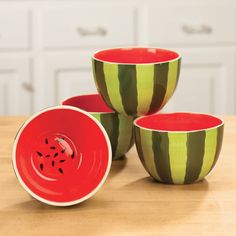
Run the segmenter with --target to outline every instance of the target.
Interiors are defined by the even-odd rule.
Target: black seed
[[[47,145],[48,143],[48,139],[46,137],[45,142]]]
[[[54,149],[53,150],[57,148],[55,146],[51,146],[50,149]]]
[[[66,151],[66,148],[65,148],[60,152],[63,153]]]
[[[74,157],[74,150],[71,155],[72,160]]]
[[[48,157],[47,158],[51,156],[48,154],[44,157]]]
[[[63,174],[63,170],[60,168],[58,169],[61,174]]]
[[[37,153],[40,157],[44,155],[38,151],[37,152]]]
[[[66,161],[67,160],[60,160],[60,163],[62,163]]]
[[[43,169],[43,164],[41,162],[40,166],[41,172]]]
[[[54,156],[54,158],[58,156],[58,153],[55,153]]]
[[[54,168],[55,163],[53,160],[52,163],[51,163]]]

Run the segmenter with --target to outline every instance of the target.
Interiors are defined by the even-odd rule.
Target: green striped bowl
[[[89,95],[84,95],[72,97],[67,99],[62,102],[62,105],[67,105],[76,107],[84,110],[90,113],[94,117],[102,124],[106,131],[109,137],[111,143],[112,151],[112,159],[115,160],[120,158],[127,153],[134,143],[133,132],[133,116],[126,116],[116,113],[109,108],[98,94],[91,94]]]
[[[204,114],[186,113],[171,113],[167,114],[160,114],[137,118],[134,122],[135,141],[139,157],[145,169],[155,180],[166,183],[175,184],[188,184],[202,180],[214,167],[218,159],[222,144],[224,124],[222,120],[214,116]]]
[[[108,106],[113,110],[121,114],[132,115],[132,116],[139,115],[153,114],[162,108],[168,101],[175,91],[179,77],[181,60],[181,56],[177,53],[169,50],[156,48],[118,48],[114,49],[109,49],[96,52],[92,58],[93,73],[97,89]]]

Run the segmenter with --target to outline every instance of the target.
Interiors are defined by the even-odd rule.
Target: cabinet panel
[[[23,114],[21,115],[29,114],[31,111],[32,95],[33,89],[31,84],[30,73],[29,61],[26,59],[16,59],[0,58],[0,115],[16,115]]]

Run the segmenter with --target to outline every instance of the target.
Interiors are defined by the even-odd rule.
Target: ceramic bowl
[[[113,160],[119,159],[121,157],[126,153],[127,153],[134,143],[133,132],[133,116],[126,116],[116,113],[109,108],[98,94],[91,94],[89,95],[84,95],[72,97],[67,99],[62,102],[63,105],[67,105],[76,107],[84,110],[88,112],[98,120],[102,124],[106,131],[110,139],[111,145],[112,146]]]
[[[211,115],[190,113],[170,113],[168,114],[158,114],[139,118],[134,121],[135,136],[135,140],[138,153],[140,159],[147,172],[156,180],[161,182],[173,184],[188,184],[202,180],[214,167],[218,159],[222,144],[224,123],[221,119]]]
[[[132,115],[131,116],[152,114],[161,109],[168,101],[173,94],[177,85],[180,71],[181,57],[179,53],[165,49],[155,48],[116,48],[112,49],[102,50],[95,53],[92,58],[92,62],[94,77],[98,92],[99,92],[106,103],[110,108],[121,114]]]
[[[79,203],[87,199],[97,192],[104,182],[110,169],[112,157],[110,142],[108,137],[102,125],[93,117],[88,113],[82,110],[68,106],[59,106],[43,110],[26,121],[19,131],[14,142],[13,155],[13,164],[14,170],[19,181],[28,193],[39,201],[52,205],[59,206],[67,206]]]

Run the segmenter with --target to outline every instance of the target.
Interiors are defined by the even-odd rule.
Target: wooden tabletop
[[[182,186],[167,185],[156,183],[149,177],[139,162],[135,148],[130,151],[125,159],[113,163],[111,171],[105,184],[92,198],[81,204],[71,207],[62,208],[45,205],[31,198],[19,184],[14,174],[11,164],[11,150],[14,137],[25,117],[0,117],[0,235],[15,235],[19,236],[34,235],[44,236],[49,235],[76,235],[80,236],[89,235],[93,236],[100,235],[104,236],[109,235],[136,235],[184,235],[236,235],[236,117],[223,117],[226,121],[223,148],[219,160],[212,174],[200,183]]]

